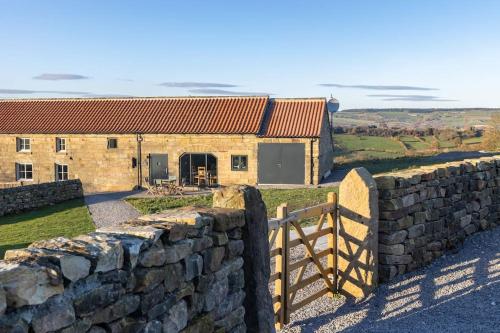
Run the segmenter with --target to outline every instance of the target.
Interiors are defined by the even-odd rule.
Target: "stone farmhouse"
[[[291,99],[257,96],[253,97],[184,97],[65,99],[21,99],[0,101],[0,183],[27,184],[80,178],[86,192],[121,191],[141,187],[158,179],[170,179],[188,185],[197,183],[197,172],[201,168],[208,172],[210,185],[249,184],[317,184],[333,168],[333,145],[325,98],[303,98]]]

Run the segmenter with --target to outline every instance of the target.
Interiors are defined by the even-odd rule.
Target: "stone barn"
[[[208,186],[236,184],[318,184],[333,168],[333,142],[324,98],[270,98],[266,96],[249,97],[169,97],[135,98],[61,99],[21,99],[0,101],[0,184],[39,183],[79,178],[86,192],[121,191],[133,189],[158,180],[168,179],[187,185],[199,185],[201,181]]]

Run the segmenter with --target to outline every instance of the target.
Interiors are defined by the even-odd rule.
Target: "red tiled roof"
[[[181,133],[230,134],[258,134],[269,98],[265,97],[176,97],[170,98],[70,99],[0,100],[0,133],[50,133],[54,134],[89,133],[95,134],[104,133],[110,134],[127,133],[168,133],[177,134]]]
[[[320,137],[322,124],[325,113],[326,103],[325,99],[317,98],[311,98],[309,99],[273,99],[269,108],[265,127],[264,127],[262,136],[267,137]]]
[[[264,96],[256,97],[179,97],[133,98],[69,99],[34,99],[0,100],[0,133],[21,134],[115,134],[145,133],[172,134],[253,134],[268,137],[320,137],[326,103],[324,99],[270,99]]]

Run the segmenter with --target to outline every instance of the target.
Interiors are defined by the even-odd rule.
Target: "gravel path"
[[[141,214],[129,204],[123,200],[125,198],[137,192],[115,192],[113,193],[105,193],[93,194],[85,196],[85,202],[88,208],[92,218],[97,228],[116,225],[137,217]]]
[[[467,239],[462,249],[457,254],[447,254],[425,268],[396,278],[393,282],[381,285],[373,295],[362,301],[349,300],[340,296],[333,299],[323,297],[300,310],[292,314],[291,322],[282,332],[422,332],[500,332],[500,227],[493,230],[478,233]],[[321,284],[314,284],[305,292],[309,294],[321,288]],[[299,253],[291,253],[292,257],[297,257]]]

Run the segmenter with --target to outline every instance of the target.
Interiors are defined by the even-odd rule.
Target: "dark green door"
[[[305,174],[305,144],[301,143],[258,143],[258,180],[260,184],[304,184]]]
[[[154,183],[154,179],[168,179],[168,155],[166,154],[150,154],[149,162],[150,166],[150,183],[152,184]]]

